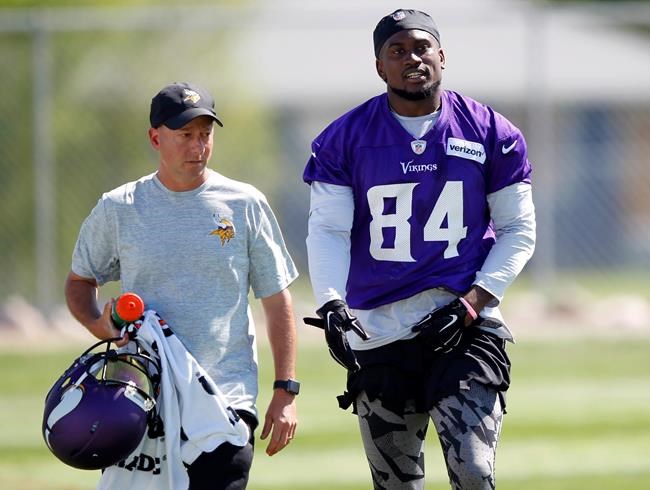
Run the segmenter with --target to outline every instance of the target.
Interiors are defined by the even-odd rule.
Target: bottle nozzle
[[[120,327],[138,320],[144,313],[145,306],[143,301],[136,293],[127,292],[119,296],[114,302],[112,312],[112,320]]]

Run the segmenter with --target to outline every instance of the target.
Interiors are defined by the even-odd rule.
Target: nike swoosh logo
[[[442,331],[454,324],[457,321],[458,317],[457,315],[453,314],[451,315],[451,319],[449,323],[440,329]]]
[[[333,312],[331,311],[327,313],[326,320],[326,322],[329,326],[330,322],[330,318],[333,314]]]
[[[507,147],[504,145],[503,145],[501,150],[504,155],[508,153],[515,148],[516,145],[518,140],[515,140],[511,145]]]

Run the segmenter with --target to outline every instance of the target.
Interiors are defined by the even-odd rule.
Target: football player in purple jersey
[[[424,438],[431,419],[441,442],[452,489],[494,489],[495,454],[510,377],[510,364],[504,344],[513,339],[498,309],[506,290],[532,255],[535,241],[535,217],[531,191],[531,170],[523,133],[499,113],[472,99],[441,87],[445,58],[437,27],[428,14],[413,10],[398,10],[380,20],[373,34],[377,73],[387,84],[387,92],[372,98],[334,121],[314,140],[303,178],[311,187],[308,247],[310,276],[318,307],[318,318],[305,318],[306,323],[323,327],[331,355],[348,370],[347,389],[339,398],[341,408],[354,407],[375,488],[419,489],[424,487]]]

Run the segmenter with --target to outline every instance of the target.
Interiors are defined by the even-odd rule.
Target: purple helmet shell
[[[137,352],[120,352],[109,349],[110,341],[101,341],[88,349],[68,368],[52,387],[46,397],[42,429],[44,440],[53,454],[63,462],[75,468],[93,470],[109,467],[123,460],[138,447],[146,431],[157,393],[160,368],[155,360],[136,348]],[[106,350],[98,353],[89,352],[106,342]]]

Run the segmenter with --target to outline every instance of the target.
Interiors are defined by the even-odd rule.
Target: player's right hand
[[[353,350],[350,348],[346,334],[348,331],[352,331],[364,340],[368,340],[369,337],[358,319],[350,313],[348,306],[343,300],[331,300],[316,311],[317,315],[321,318],[311,318],[307,317],[303,318],[305,324],[314,326],[324,329],[329,351],[334,360],[350,371],[358,371],[360,368]]]

